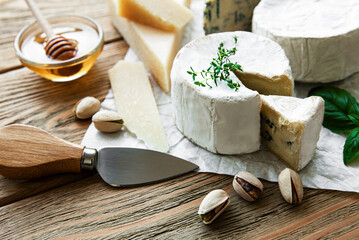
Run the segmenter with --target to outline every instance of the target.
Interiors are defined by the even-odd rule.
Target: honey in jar
[[[54,33],[62,36],[74,42],[77,46],[77,52],[74,58],[66,60],[55,60],[47,56],[44,48],[47,39],[45,33],[44,34],[36,22],[20,32],[19,35],[15,41],[15,48],[19,57],[21,62],[27,67],[43,77],[55,81],[69,81],[80,77],[88,72],[101,52],[103,47],[103,32],[96,23],[91,22],[91,19],[84,17],[71,15],[73,16],[65,15],[54,19],[50,18],[48,20],[53,22],[52,27]],[[18,41],[18,50],[17,47],[16,41]]]

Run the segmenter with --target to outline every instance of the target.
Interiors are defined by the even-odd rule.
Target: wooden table
[[[281,197],[277,184],[264,181],[265,190],[259,200],[251,204],[239,198],[232,188],[232,176],[201,173],[191,173],[179,178],[154,185],[126,189],[114,188],[106,185],[97,174],[66,174],[34,180],[10,180],[0,176],[0,239],[13,239],[82,238],[97,239],[101,238],[116,239],[190,239],[207,238],[214,239],[285,238],[289,239],[308,238],[354,238],[359,236],[359,194],[345,192],[305,189],[304,202],[298,206],[288,205]],[[76,121],[72,115],[72,109],[75,103],[84,96],[91,95],[103,100],[110,87],[107,70],[125,55],[128,45],[112,26],[110,21],[106,2],[95,0],[46,0],[38,0],[39,6],[45,14],[70,12],[88,15],[98,21],[104,27],[106,43],[103,51],[92,70],[84,77],[78,80],[66,83],[54,83],[43,79],[21,65],[14,54],[13,41],[20,28],[34,20],[24,1],[18,0],[0,0],[0,126],[16,123],[28,124],[42,128],[60,137],[75,143],[80,143],[91,121]],[[227,210],[211,225],[207,226],[200,221],[197,212],[201,200],[211,189],[222,188],[231,195],[231,203]]]

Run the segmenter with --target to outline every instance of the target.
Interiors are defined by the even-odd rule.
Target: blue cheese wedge
[[[208,68],[213,58],[217,56],[218,47],[221,42],[227,50],[236,47],[237,53],[231,57],[231,62],[237,62],[242,66],[244,73],[252,75],[254,79],[258,78],[258,87],[272,89],[289,89],[293,92],[293,80],[291,79],[289,62],[280,46],[269,39],[247,32],[239,31],[213,34],[193,40],[181,49],[175,58],[171,72],[172,87],[171,96],[175,111],[176,126],[186,137],[198,145],[214,153],[229,154],[237,154],[253,152],[258,150],[260,146],[260,117],[261,101],[258,92],[249,89],[243,81],[241,82],[235,74],[230,74],[231,80],[240,82],[240,86],[237,91],[228,87],[225,81],[219,81],[218,86],[208,87],[203,87],[195,85],[191,75],[186,72],[192,68],[197,72]],[[275,84],[278,75],[288,80],[284,83]],[[203,77],[198,73],[198,81]],[[235,36],[238,42],[233,41]]]
[[[285,51],[288,58],[289,58],[295,80],[305,82],[330,82],[346,78],[359,70],[359,0],[322,0],[318,1],[312,0],[262,0],[254,10],[252,31],[256,34],[267,37],[279,43]]]
[[[303,99],[293,97],[281,96],[266,96],[262,95],[261,126],[261,134],[270,150],[280,159],[292,169],[298,171],[305,167],[313,157],[320,134],[324,113],[324,102],[322,98],[314,96]]]
[[[221,32],[242,30],[249,31],[251,30],[252,14],[255,7],[260,0],[207,0],[206,5],[204,11],[204,16],[203,20],[205,33],[208,34]]]

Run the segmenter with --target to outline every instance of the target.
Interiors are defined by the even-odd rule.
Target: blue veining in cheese
[[[204,29],[206,34],[230,31],[243,30],[250,31],[251,28],[252,14],[255,7],[259,2],[261,0],[206,0],[206,6],[204,10],[204,16],[203,20],[204,24]]]

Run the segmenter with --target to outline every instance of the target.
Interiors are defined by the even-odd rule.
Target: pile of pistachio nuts
[[[200,204],[198,213],[202,221],[206,224],[210,224],[223,212],[230,202],[230,197],[223,189],[216,189],[207,194]],[[284,200],[291,204],[299,204],[303,198],[303,188],[302,181],[298,173],[286,167],[278,176],[278,182],[280,191]],[[245,171],[241,171],[235,175],[232,184],[235,191],[246,201],[254,201],[259,198],[260,195],[263,191],[263,184],[256,176],[251,173]]]
[[[102,132],[110,133],[112,132],[116,132],[122,129],[124,121],[117,112],[111,111],[100,111],[101,104],[99,100],[93,97],[85,97],[78,101],[75,106],[73,110],[74,116],[78,119],[88,119],[92,117],[92,121],[94,124],[95,128]]]

